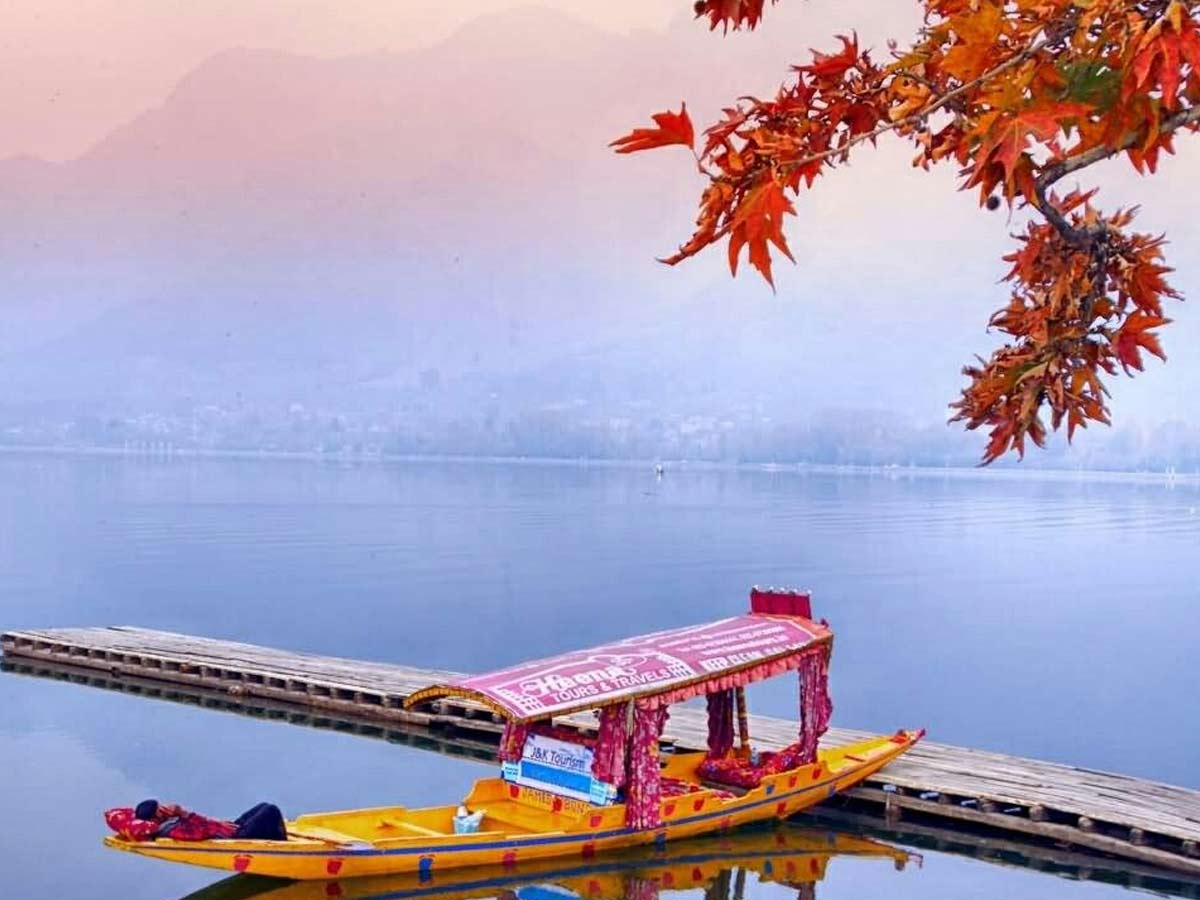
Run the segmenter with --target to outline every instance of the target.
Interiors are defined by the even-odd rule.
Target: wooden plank
[[[126,674],[114,675],[69,663],[6,657],[3,662],[4,669],[18,674],[64,681],[131,695],[279,722],[322,730],[334,730],[457,756],[467,756],[482,762],[494,762],[496,755],[496,740],[453,735],[435,730],[420,722],[382,722],[372,717],[338,711],[328,712],[301,705],[292,700],[279,701],[229,692],[208,686],[173,683]]]
[[[1200,878],[1165,871],[1160,867],[1141,863],[1125,858],[1102,856],[1058,845],[1024,841],[1020,837],[998,836],[992,832],[956,831],[908,820],[886,827],[877,817],[855,809],[856,804],[821,805],[794,818],[798,824],[832,825],[842,828],[850,827],[869,837],[900,841],[924,849],[969,856],[992,864],[1032,869],[1074,880],[1096,881],[1148,890],[1160,895],[1185,897],[1200,900]]]
[[[1138,845],[1093,831],[1080,832],[1078,828],[1067,825],[1033,821],[1016,816],[1006,816],[962,806],[946,806],[898,793],[886,793],[871,786],[855,791],[855,797],[875,800],[880,803],[888,803],[927,814],[950,818],[973,824],[1013,831],[1105,852],[1178,871],[1200,875],[1200,861],[1190,860],[1178,854],[1142,845]]]
[[[1173,864],[1178,871],[1197,871],[1196,848],[1200,838],[1200,792],[1137,778],[974,749],[924,742],[869,780],[860,794],[898,815],[905,808],[952,821],[985,822],[990,827],[1062,840],[1158,865]],[[456,678],[458,673],[280,650],[241,643],[124,626],[108,628],[74,628],[8,632],[0,636],[4,656],[64,663],[106,673],[212,688],[234,696],[272,700],[388,721],[444,728],[458,735],[478,734],[492,742],[503,725],[491,711],[468,700],[446,699],[423,711],[404,711],[403,699],[423,686]],[[680,706],[673,710],[664,742],[683,748],[703,749],[707,738],[704,711]],[[795,740],[796,722],[754,715],[750,730],[761,747],[780,747]],[[832,747],[870,737],[863,731],[833,728],[822,743]],[[562,724],[593,731],[596,723],[589,712],[562,718]]]

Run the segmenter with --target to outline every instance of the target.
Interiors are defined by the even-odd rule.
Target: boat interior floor
[[[736,797],[741,797],[748,793],[748,789],[738,786],[720,783],[713,781],[702,780],[698,782],[704,789],[719,792]]]
[[[532,808],[511,801],[494,801],[482,804],[484,815],[480,829],[516,833],[534,833],[549,830],[561,830],[574,821],[572,817]]]

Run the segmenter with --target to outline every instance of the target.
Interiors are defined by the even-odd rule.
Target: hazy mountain
[[[569,155],[582,152],[600,160],[611,129],[596,104],[608,90],[604,81],[640,77],[623,66],[625,43],[561,16],[529,12],[477,23],[431,51],[329,61],[247,50],[225,52],[194,71],[161,105],[125,125],[79,160],[54,166],[23,158],[0,164],[0,243],[4,273],[4,346],[11,351],[7,375],[52,394],[85,391],[132,393],[156,372],[159,392],[179,378],[190,392],[240,374],[244,391],[269,389],[308,366],[331,366],[344,382],[386,364],[424,366],[433,358],[458,368],[481,352],[504,357],[509,332],[539,335],[538,320],[552,310],[565,327],[609,306],[612,282],[603,277],[606,229],[614,229],[621,203]],[[575,93],[589,97],[587,109],[571,101]]]
[[[606,141],[646,116],[647,108],[633,101],[650,83],[688,84],[690,46],[711,37],[684,25],[668,34],[617,36],[532,7],[482,18],[432,49],[324,61],[265,51],[235,50],[215,56],[182,81],[163,103],[120,128],[81,158],[55,166],[23,158],[0,163],[0,225],[7,382],[48,397],[144,403],[171,391],[182,395],[274,394],[284,382],[302,396],[315,385],[347,387],[391,373],[398,380],[435,364],[447,370],[528,368],[671,314],[663,295],[688,283],[682,275],[670,283],[650,260],[684,232],[695,189],[678,167],[632,165],[610,153]],[[744,45],[730,43],[725,82],[755,72]],[[629,199],[653,195],[655,216]],[[721,95],[725,84],[701,84],[699,94]]]

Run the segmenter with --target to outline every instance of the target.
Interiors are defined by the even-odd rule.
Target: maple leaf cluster
[[[990,462],[1012,449],[1023,456],[1027,438],[1042,447],[1048,431],[1038,411],[1048,406],[1052,430],[1066,422],[1069,439],[1090,420],[1109,424],[1108,392],[1100,375],[1143,369],[1143,350],[1166,360],[1155,330],[1170,321],[1164,317],[1162,300],[1179,296],[1164,279],[1169,270],[1162,263],[1162,238],[1125,231],[1134,214],[1125,210],[1103,219],[1090,204],[1091,195],[1076,191],[1061,200],[1050,198],[1072,228],[1096,230],[1096,242],[1083,248],[1070,244],[1053,224],[1033,221],[1019,238],[1020,249],[1004,258],[1013,265],[1007,277],[1014,287],[1009,304],[992,316],[991,325],[1014,339],[989,359],[964,370],[972,381],[952,407],[969,428],[990,427],[990,438],[983,457]]]
[[[1018,239],[1021,247],[1011,256],[1014,297],[990,322],[1011,339],[987,360],[963,370],[970,381],[953,407],[955,420],[991,430],[985,463],[1011,450],[1023,455],[1026,437],[1041,445],[1047,432],[1041,416],[1048,409],[1051,430],[1066,422],[1069,438],[1089,421],[1110,422],[1101,375],[1142,368],[1141,350],[1163,356],[1156,329],[1167,323],[1160,301],[1179,296],[1165,283],[1161,238],[1126,233],[1130,212],[1105,217],[1092,206],[1092,193],[1056,198],[1051,189],[1057,180],[1121,152],[1138,171],[1151,174],[1179,131],[1200,128],[1200,0],[920,0],[926,23],[910,47],[889,44],[889,59],[877,62],[853,35],[839,37],[840,46],[793,67],[794,77],[770,99],[745,98],[724,110],[722,118],[704,130],[699,148],[687,109],[654,115],[655,127],[639,129],[613,143],[623,153],[672,145],[688,146],[707,181],[692,237],[663,262],[675,264],[724,239],[734,275],[743,256],[773,287],[773,255],[792,257],[784,232],[786,217],[797,215],[793,199],[813,187],[823,173],[846,163],[855,149],[891,132],[916,147],[915,165],[926,169],[943,161],[956,166],[962,188],[977,191],[981,204],[1029,207],[1042,215]],[[766,0],[698,0],[694,10],[714,27],[754,28],[762,18]]]

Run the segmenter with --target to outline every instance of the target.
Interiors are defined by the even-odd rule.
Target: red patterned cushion
[[[748,760],[735,756],[731,756],[721,759],[707,759],[698,767],[697,771],[702,780],[749,789],[759,786],[765,776],[777,774],[794,768],[801,764],[800,755],[800,747],[798,743],[789,746],[777,752],[764,752],[760,754],[758,764],[754,765]]]

